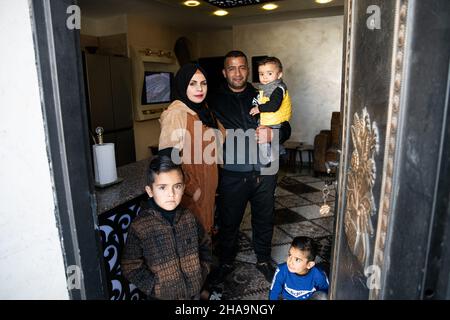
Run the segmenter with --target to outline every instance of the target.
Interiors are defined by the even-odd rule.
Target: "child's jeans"
[[[276,148],[274,147],[272,142],[268,143],[263,143],[259,145],[260,150],[259,154],[261,162],[264,165],[274,161],[275,160],[277,156],[286,154],[286,152],[285,148],[281,145],[278,146],[278,154],[275,154],[275,152]],[[281,125],[282,124],[276,124],[278,125],[273,125],[269,126],[270,128],[275,129],[280,129]],[[280,142],[275,142],[278,143]]]

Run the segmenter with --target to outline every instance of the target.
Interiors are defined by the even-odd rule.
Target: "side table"
[[[283,142],[283,147],[285,148],[287,155],[287,162],[288,167],[290,167],[295,168],[296,162],[296,156],[298,152],[299,148],[303,147],[303,142],[293,141],[288,141],[290,140]],[[301,153],[300,155],[300,161],[301,159]]]
[[[311,145],[302,144],[302,145],[297,147],[298,152],[299,150],[300,159],[300,163],[301,169],[303,166],[303,159],[302,155],[303,151],[307,151],[308,152],[308,156],[309,166],[311,168],[313,164],[314,158],[314,147],[315,146]]]

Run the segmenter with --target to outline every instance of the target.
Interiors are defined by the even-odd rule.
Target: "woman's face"
[[[191,79],[188,85],[186,93],[189,100],[195,103],[200,103],[205,99],[207,92],[207,86],[206,79],[202,72],[201,73],[198,69]]]

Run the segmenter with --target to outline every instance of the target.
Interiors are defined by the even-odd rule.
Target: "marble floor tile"
[[[335,218],[332,216],[328,217],[325,217],[317,219],[311,220],[311,222],[320,226],[323,228],[324,228],[332,233],[334,232],[334,222]]]
[[[325,184],[323,181],[319,181],[321,182],[309,182],[311,183],[305,182],[305,183],[310,186],[319,190],[322,190],[324,188]],[[329,186],[330,192],[333,189],[335,189],[331,186]]]
[[[321,182],[323,181],[319,178],[317,178],[310,176],[300,176],[298,177],[293,177],[293,179],[297,180],[297,181],[305,183]]]
[[[312,193],[306,193],[299,195],[302,197],[316,204],[322,204],[323,202],[323,193],[321,192],[314,192]],[[334,197],[328,194],[327,201],[333,201],[334,199]]]
[[[280,187],[276,187],[275,191],[275,195],[276,197],[281,196],[289,196],[294,195],[294,194]]]
[[[293,237],[300,236],[305,236],[313,238],[317,238],[326,236],[331,234],[329,231],[309,221],[303,221],[298,223],[281,225],[279,227]]]
[[[282,178],[281,181],[278,182],[278,185],[283,187],[287,185],[294,185],[299,183],[301,181],[297,180],[302,177],[296,177],[298,176],[292,177],[286,176]]]
[[[309,205],[312,203],[311,202],[303,198],[293,195],[295,196],[291,196],[279,197],[275,200],[282,205],[288,208],[301,206],[304,205]]]
[[[279,209],[275,210],[274,223],[274,225],[277,225],[289,223],[294,223],[298,222],[303,221],[306,219],[297,213],[287,208],[281,208],[283,209]]]
[[[282,263],[285,262],[286,262],[287,257],[290,246],[290,244],[286,244],[284,245],[276,246],[272,247],[272,251],[271,254],[272,258],[276,263],[277,265]]]
[[[312,176],[314,172],[313,168],[303,167],[301,169],[300,167],[299,173],[300,171],[300,175],[308,176]]]
[[[320,207],[321,206],[313,204],[315,205],[303,206],[289,209],[296,212],[308,220],[322,218],[328,216],[332,216],[333,214],[330,207],[330,211],[329,213],[325,215],[321,215],[320,212]]]
[[[272,240],[272,245],[278,245],[282,244],[291,243],[291,242],[293,238],[280,229],[276,226],[275,225]],[[252,230],[249,230],[245,231],[241,231],[249,238],[247,239],[252,239]]]
[[[334,189],[330,189],[330,193],[329,194],[334,197],[336,197],[336,190]]]
[[[322,191],[325,186],[325,182],[323,181],[319,182],[306,183],[306,184],[321,191]],[[329,190],[329,194],[334,197],[335,197],[336,193],[336,187],[334,183],[330,184],[332,185],[328,185]]]
[[[280,202],[275,201],[274,209],[276,210],[278,209],[282,209],[285,207],[279,203]]]
[[[296,168],[292,167],[287,168],[282,166],[279,172],[279,175],[286,176],[302,176],[307,175],[311,176],[312,174],[312,170],[306,166],[306,167],[301,168],[299,164],[295,167]]]
[[[300,182],[296,181],[298,182],[294,183],[280,184],[281,187],[296,195],[299,195],[305,193],[318,192],[319,190],[310,186],[307,185],[307,184]]]

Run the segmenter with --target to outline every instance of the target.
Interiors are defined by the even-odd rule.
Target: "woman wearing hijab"
[[[204,70],[196,64],[190,63],[182,66],[175,76],[174,83],[174,100],[162,114],[160,119],[161,127],[161,133],[159,141],[159,155],[170,155],[175,162],[179,154],[185,178],[185,190],[182,200],[181,205],[191,210],[196,216],[209,234],[212,232],[214,223],[214,211],[215,195],[218,181],[217,154],[217,145],[221,145],[218,139],[217,122],[213,115],[207,107],[205,100],[207,92],[207,84]]]

